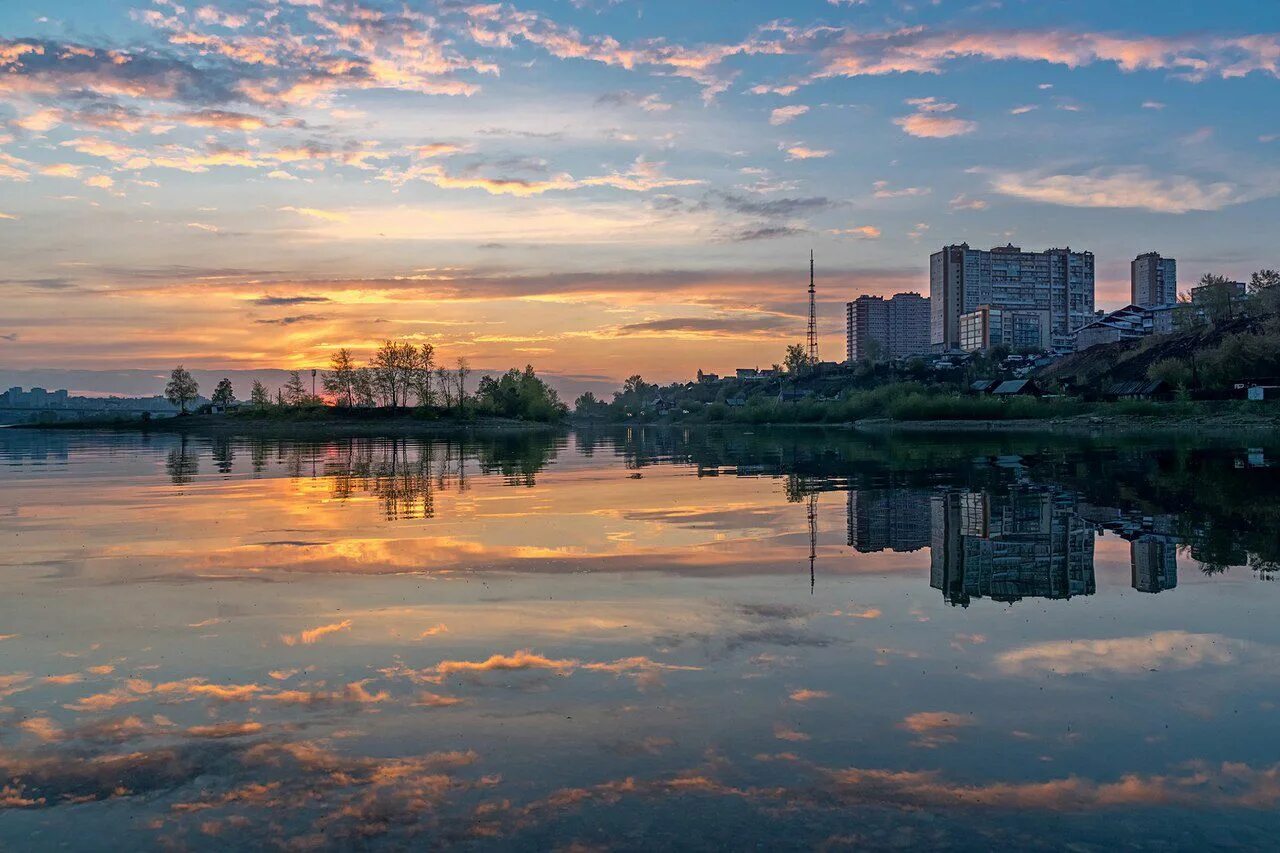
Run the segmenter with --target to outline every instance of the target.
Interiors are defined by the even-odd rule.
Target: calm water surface
[[[836,432],[631,432],[438,440],[344,440],[318,443],[4,431],[0,444],[0,848],[441,847],[563,849],[743,848],[1266,848],[1280,836],[1280,587],[1280,445],[1250,441],[1174,444],[1034,438],[887,440]]]

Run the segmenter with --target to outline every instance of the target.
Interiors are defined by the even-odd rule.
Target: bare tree
[[[464,409],[467,400],[466,387],[467,380],[471,372],[468,359],[464,357],[458,357],[456,361],[456,371],[455,376],[457,383],[457,404],[459,409]]]
[[[327,393],[333,395],[338,405],[354,406],[354,390],[355,366],[348,349],[343,348],[332,354],[330,361],[330,370],[325,373],[322,379],[322,386]]]

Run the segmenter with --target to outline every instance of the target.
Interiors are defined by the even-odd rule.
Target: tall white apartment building
[[[1093,253],[1054,248],[1039,252],[1025,251],[1011,244],[989,250],[972,249],[967,243],[948,246],[932,255],[930,260],[931,348],[938,351],[961,348],[960,317],[983,306],[1014,311],[1048,312],[1050,345],[1069,351],[1073,345],[1072,333],[1094,319],[1094,257]]]

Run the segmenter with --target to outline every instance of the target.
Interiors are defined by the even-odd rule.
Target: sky
[[[816,254],[822,359],[843,359],[844,303],[863,293],[928,292],[928,254],[950,243],[1084,248],[1097,254],[1099,307],[1127,304],[1129,259],[1148,250],[1177,258],[1182,288],[1208,270],[1238,278],[1275,265],[1280,182],[1280,3],[1192,2],[806,0],[682,3],[653,0],[542,0],[533,4],[357,0],[5,0],[0,22],[0,376],[40,370],[321,368],[338,346],[363,358],[385,338],[431,343],[446,363],[462,356],[484,371],[526,364],[568,381],[610,383],[636,372],[660,382],[780,361],[785,344],[804,340],[809,250]]]

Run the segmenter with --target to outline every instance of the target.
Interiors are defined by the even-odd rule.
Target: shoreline
[[[69,421],[38,424],[29,423],[5,425],[5,429],[61,432],[65,431],[190,434],[201,435],[254,435],[278,437],[378,436],[405,436],[421,434],[447,434],[486,432],[555,432],[564,430],[568,424],[489,418],[470,420],[426,420],[409,417],[360,419],[351,418],[295,419],[243,418],[217,415],[190,415],[144,421],[99,420]]]

